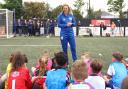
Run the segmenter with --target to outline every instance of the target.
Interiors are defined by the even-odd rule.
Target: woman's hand
[[[69,27],[73,24],[70,22],[68,22],[67,25]]]

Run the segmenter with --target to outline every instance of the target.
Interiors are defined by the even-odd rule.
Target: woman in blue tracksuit
[[[73,27],[76,26],[76,22],[74,17],[71,13],[70,15],[70,7],[67,5],[63,5],[62,9],[63,9],[62,13],[60,13],[57,19],[58,23],[58,27],[60,27],[61,28],[60,37],[61,42],[63,50],[67,55],[68,43],[70,44],[70,45],[72,56],[74,62],[77,58],[76,53],[76,46],[74,34]]]

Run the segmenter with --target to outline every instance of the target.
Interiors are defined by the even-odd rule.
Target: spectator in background
[[[76,35],[78,36],[79,35],[79,31],[81,24],[80,19],[77,24]]]
[[[44,21],[41,21],[40,26],[41,26],[40,29],[40,35],[44,35]]]
[[[45,31],[46,33],[46,37],[50,38],[49,37],[49,33],[50,23],[50,19],[47,19],[46,23],[46,27]]]
[[[113,21],[111,25],[111,31],[113,37],[115,35],[116,25]]]
[[[54,21],[54,25],[56,28],[57,24],[57,21],[55,19]]]
[[[22,24],[21,19],[18,19],[18,31],[20,37],[22,34]]]
[[[25,37],[28,36],[28,23],[26,19],[24,21],[24,26],[23,33]]]
[[[33,21],[33,30],[32,33],[34,37],[36,35],[37,27],[37,20],[35,18]]]
[[[14,37],[16,37],[17,31],[18,25],[17,27],[18,24],[15,18],[14,20],[13,27],[13,31]]]
[[[40,32],[41,24],[39,20],[38,19],[37,24],[36,35],[40,36]]]
[[[106,30],[106,26],[105,26],[104,22],[101,22],[100,27],[100,35],[102,38],[102,34],[103,30]]]
[[[53,34],[55,37],[55,27],[57,27],[57,21],[56,20],[52,21],[54,22],[54,26],[53,29],[54,27]]]
[[[29,36],[32,36],[33,28],[33,21],[30,19],[29,18],[28,25],[28,30]]]
[[[54,27],[55,24],[53,20],[50,20],[50,21],[49,34],[50,36],[54,34],[54,29],[55,25]]]

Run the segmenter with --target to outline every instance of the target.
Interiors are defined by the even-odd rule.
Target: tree
[[[81,10],[82,10],[82,6],[83,7],[85,3],[84,4],[83,0],[76,0],[74,4],[75,10],[74,8],[73,13],[77,20],[81,20],[83,18],[82,14],[83,14]]]
[[[62,12],[62,5],[60,5],[58,6],[52,10],[50,15],[51,17],[50,18],[56,19],[58,15]]]
[[[102,18],[101,17],[102,12],[100,8],[99,10],[95,11],[94,12],[94,18],[98,19]]]
[[[77,10],[73,10],[73,15],[75,16],[76,20],[82,20],[83,18],[83,16],[79,13],[81,12]]]
[[[101,17],[102,11],[100,9],[96,11],[95,12],[93,8],[90,8],[90,14],[87,15],[87,17],[91,18],[89,19],[95,18],[96,19],[100,19]]]
[[[23,11],[22,0],[4,0],[5,4],[1,4],[1,8],[5,9],[14,10],[15,10],[16,17],[18,18],[22,16]]]
[[[74,4],[74,6],[76,9],[77,10],[80,12],[81,12],[81,10],[85,3],[84,4],[83,0],[76,0]]]
[[[47,17],[47,13],[49,10],[50,6],[48,4],[35,2],[30,2],[32,3],[25,2],[24,5],[24,17],[27,18],[43,18],[43,19]]]
[[[124,0],[108,0],[107,6],[108,4],[109,6],[109,10],[108,8],[109,12],[112,12],[119,13],[119,17],[121,18],[125,17],[123,15],[122,9],[125,7]]]

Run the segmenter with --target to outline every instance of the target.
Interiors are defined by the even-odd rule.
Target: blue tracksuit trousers
[[[68,43],[69,43],[72,55],[73,60],[74,62],[77,58],[76,53],[76,46],[75,42],[74,33],[72,32],[73,33],[69,33],[61,32],[60,40],[61,40],[62,47],[63,51],[67,54],[68,47]]]

